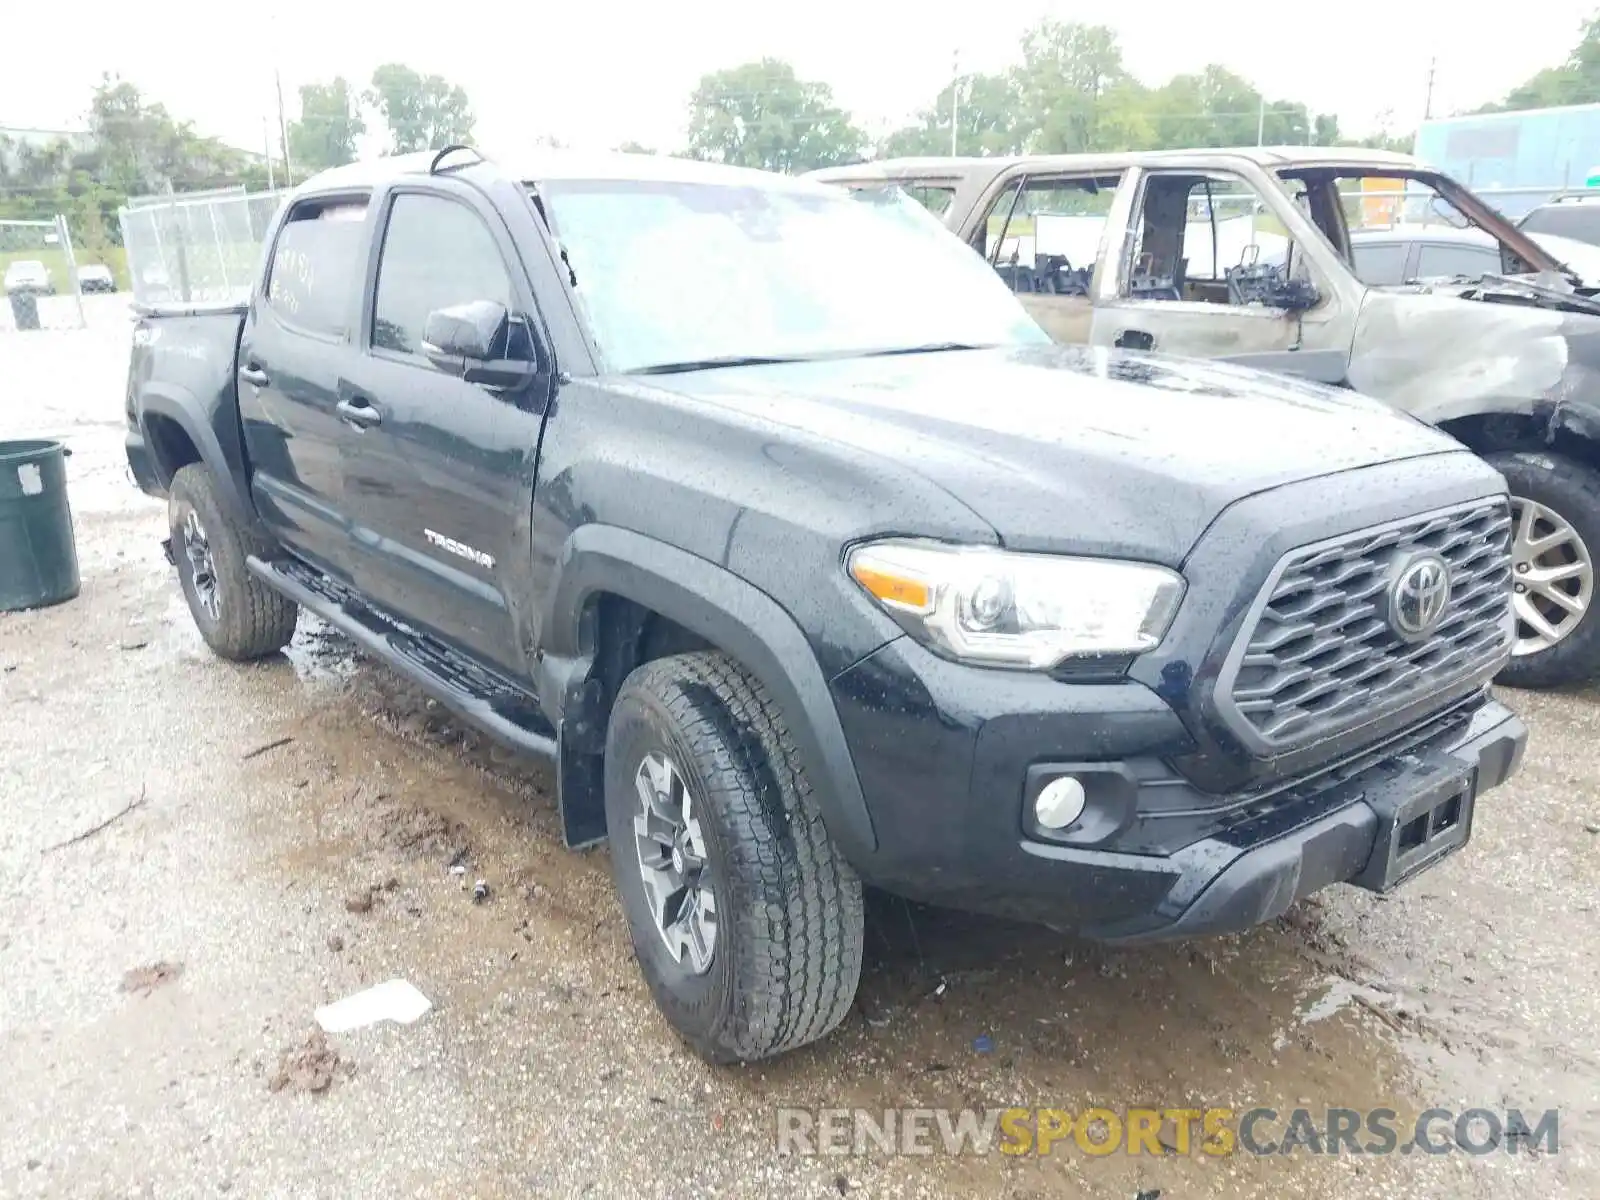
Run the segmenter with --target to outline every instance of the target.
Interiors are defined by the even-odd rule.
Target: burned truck
[[[899,159],[814,171],[811,177],[848,187],[867,203],[892,191],[914,194],[996,269],[1056,341],[1225,360],[1359,390],[1438,426],[1484,457],[1506,477],[1514,500],[1517,637],[1514,656],[1500,679],[1514,685],[1545,688],[1600,674],[1600,622],[1594,618],[1595,555],[1600,553],[1600,303],[1573,271],[1458,182],[1404,155],[1340,147],[1231,149],[1057,156]],[[1499,247],[1499,271],[1425,275],[1383,275],[1356,253],[1352,232],[1377,220],[1400,228],[1419,223],[1482,231]]]

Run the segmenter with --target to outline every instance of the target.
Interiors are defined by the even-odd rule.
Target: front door
[[[1115,220],[1132,234],[1098,280],[1090,338],[1094,344],[1196,357],[1215,358],[1338,384],[1345,379],[1358,304],[1341,293],[1326,260],[1331,250],[1303,236],[1308,224],[1285,193],[1258,187],[1231,170],[1176,168],[1142,173],[1119,199]],[[1298,280],[1316,290],[1309,308],[1291,311],[1262,300],[1262,289],[1274,272],[1281,279]]]
[[[543,403],[532,392],[500,393],[440,369],[422,352],[423,332],[430,311],[474,301],[495,301],[514,313],[532,315],[531,297],[502,222],[474,193],[445,179],[421,187],[400,189],[390,196],[361,352],[339,382],[340,401],[358,433],[346,467],[345,495],[363,565],[363,587],[379,604],[407,620],[514,674],[527,669],[517,638],[515,580],[524,576]]]

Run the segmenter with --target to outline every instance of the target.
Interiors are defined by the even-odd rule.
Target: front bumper
[[[1173,857],[1182,871],[1170,892],[1153,911],[1094,931],[1107,941],[1154,941],[1241,931],[1276,918],[1296,902],[1334,883],[1349,882],[1381,892],[1402,880],[1387,861],[1396,812],[1405,815],[1406,805],[1462,778],[1467,781],[1463,819],[1443,850],[1420,860],[1404,878],[1433,865],[1469,840],[1475,799],[1505,781],[1519,767],[1528,734],[1523,722],[1498,702],[1487,701],[1471,716],[1466,729],[1439,745],[1395,759],[1387,759],[1331,788],[1320,799],[1332,809],[1309,823],[1298,825],[1295,806],[1287,805],[1218,838],[1204,839]]]
[[[878,838],[878,851],[855,865],[868,883],[920,900],[1051,925],[1107,940],[1138,941],[1232,932],[1272,919],[1299,899],[1338,881],[1386,887],[1401,875],[1390,847],[1396,817],[1407,803],[1452,778],[1471,780],[1456,848],[1470,835],[1472,801],[1506,780],[1518,767],[1527,736],[1521,720],[1480,691],[1401,731],[1294,780],[1266,779],[1254,791],[1204,793],[1170,766],[1195,749],[1184,725],[1165,701],[1137,681],[1074,683],[1021,673],[982,671],[945,662],[903,637],[837,677],[831,684]],[[1068,835],[1054,839],[1028,827],[1029,777],[1039,767],[1102,772],[1110,784]]]

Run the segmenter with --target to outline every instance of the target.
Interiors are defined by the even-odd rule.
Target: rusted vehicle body
[[[1527,686],[1549,686],[1591,677],[1600,671],[1600,622],[1594,618],[1595,555],[1600,555],[1600,303],[1567,267],[1462,185],[1408,156],[1343,147],[1233,149],[1000,158],[887,160],[814,172],[812,177],[849,187],[866,200],[890,188],[915,194],[1008,280],[1039,324],[1058,341],[1232,361],[1360,390],[1443,428],[1500,468],[1511,486],[1517,517],[1517,652],[1502,679]],[[1352,269],[1352,229],[1419,218],[1486,232],[1500,248],[1499,273],[1370,287]]]

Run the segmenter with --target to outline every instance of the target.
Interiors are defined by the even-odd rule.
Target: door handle
[[[265,371],[255,364],[251,363],[240,368],[238,373],[241,380],[256,387],[266,387],[269,383],[269,377]]]
[[[1114,346],[1118,348],[1141,350],[1151,350],[1154,346],[1154,340],[1153,335],[1146,331],[1133,329],[1125,329],[1118,334],[1114,341]]]
[[[336,412],[342,420],[358,428],[367,428],[379,425],[382,419],[380,412],[362,397],[357,399],[340,401],[336,406]]]

